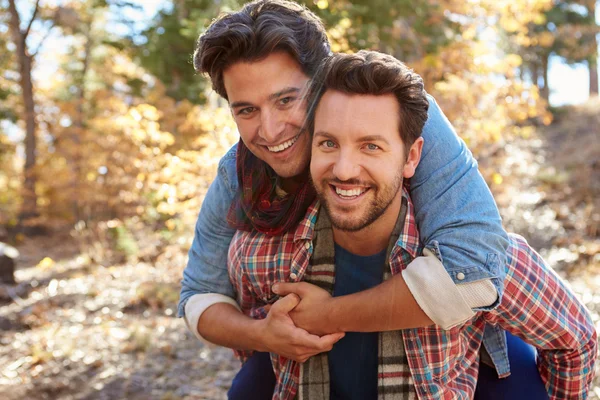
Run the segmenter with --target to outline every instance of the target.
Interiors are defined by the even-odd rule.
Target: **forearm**
[[[385,282],[369,290],[345,296],[333,298],[325,291],[307,283],[285,283],[276,285],[279,294],[296,293],[302,298],[300,305],[290,314],[297,325],[315,334],[320,334],[338,331],[342,328],[352,331],[369,332],[423,327],[434,324],[444,329],[449,329],[471,319],[476,315],[474,309],[489,306],[497,301],[497,292],[493,284],[485,279],[478,281],[457,285],[433,253],[425,249],[424,256],[417,257],[401,272]]]
[[[211,306],[203,312],[196,327],[199,333],[205,340],[218,345],[234,349],[243,350],[268,351],[262,340],[262,336],[260,332],[262,324],[262,320],[255,320],[245,315],[238,309],[230,304],[224,303],[218,303]]]
[[[327,315],[325,320],[332,324],[328,327],[331,332],[341,331],[346,332],[358,331],[363,332],[374,332],[405,329],[432,325],[433,321],[426,315],[412,295],[402,275],[398,274],[374,288],[347,296],[333,297],[324,311]]]

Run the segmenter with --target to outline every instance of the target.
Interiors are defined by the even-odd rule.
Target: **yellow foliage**
[[[36,268],[40,269],[42,271],[46,271],[52,269],[52,268],[55,264],[55,261],[49,257],[44,257],[36,266]]]
[[[493,173],[492,178],[492,182],[497,185],[498,185],[502,184],[503,180],[503,177],[498,173]]]
[[[510,67],[515,68],[521,66],[523,61],[521,56],[517,54],[508,54],[505,59],[505,61]]]
[[[555,39],[554,35],[550,32],[542,32],[542,33],[538,35],[538,44],[544,47],[550,47],[554,44]]]
[[[327,9],[329,6],[329,4],[327,0],[317,0],[315,3],[319,9]]]

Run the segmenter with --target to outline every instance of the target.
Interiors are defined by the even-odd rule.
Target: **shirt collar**
[[[402,190],[402,195],[407,201],[407,210],[405,220],[402,231],[395,245],[400,247],[406,251],[414,258],[417,256],[420,245],[420,241],[419,234],[414,213],[414,207],[407,188],[404,184]]]
[[[301,240],[312,240],[314,233],[314,228],[316,221],[319,209],[319,203],[316,199],[309,207],[304,218],[300,222],[294,232],[294,242],[297,242]]]

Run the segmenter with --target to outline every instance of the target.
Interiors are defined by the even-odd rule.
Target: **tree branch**
[[[55,25],[53,22],[44,36],[40,41],[34,52],[30,53],[32,58],[36,58],[35,57],[41,48],[45,40],[49,37],[51,32],[55,26]]]
[[[36,0],[36,5],[35,3],[34,10],[32,16],[24,33],[24,38],[26,39],[29,33],[33,23],[36,17],[39,10],[39,6],[40,0]]]

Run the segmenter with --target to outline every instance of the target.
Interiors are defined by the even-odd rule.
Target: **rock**
[[[16,282],[14,276],[15,266],[15,262],[19,255],[19,252],[14,248],[4,243],[0,242],[0,283],[11,284],[15,284]]]

